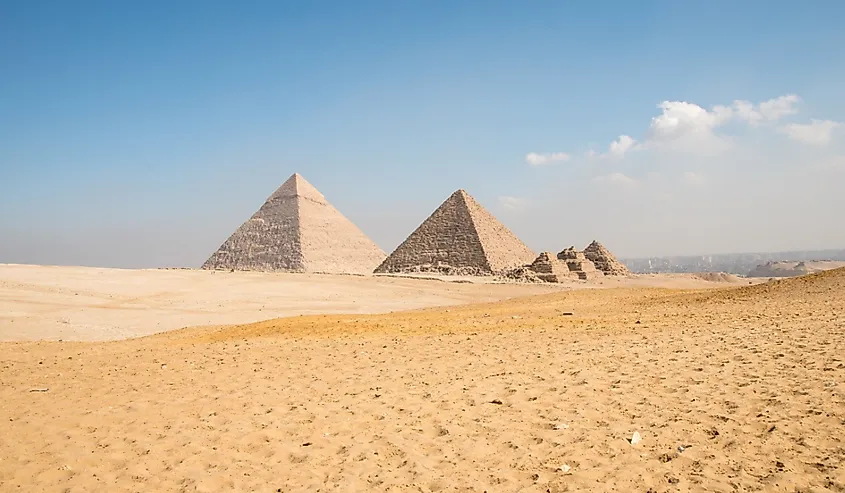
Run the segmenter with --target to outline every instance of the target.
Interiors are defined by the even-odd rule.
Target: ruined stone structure
[[[601,278],[605,275],[625,275],[630,274],[626,267],[598,242],[594,241],[583,251],[579,251],[572,247],[567,248],[555,255],[549,252],[542,252],[531,264],[511,270],[503,277],[523,282],[533,282],[540,280],[547,282],[561,282],[571,279],[589,280]],[[594,263],[594,259],[599,263]]]
[[[420,272],[432,272],[457,275],[487,275],[501,273],[530,263],[536,255],[512,233],[465,191],[461,189],[455,192],[445,201],[376,269],[375,273]]]
[[[555,282],[553,281],[547,281],[541,278],[540,275],[532,270],[530,265],[524,266],[509,270],[500,275],[500,279],[508,281],[514,281],[522,283],[532,283]]]
[[[386,256],[383,251],[325,199],[323,195],[299,174],[294,174],[272,194],[252,217],[241,225],[203,265],[202,269],[224,269],[266,271],[329,273],[352,273],[369,274]]]
[[[596,268],[601,271],[606,275],[630,275],[631,273],[625,265],[616,259],[613,254],[597,241],[594,241],[584,249],[584,253],[587,259],[593,262]]]
[[[586,257],[585,253],[574,249],[574,247],[570,247],[565,249],[557,254],[557,259],[565,263],[570,271],[574,273],[580,280],[588,280],[598,278],[604,275],[602,272],[596,269],[595,264]]]
[[[541,252],[540,254],[528,268],[531,271],[540,279],[546,282],[562,282],[568,279],[579,279],[577,273],[570,270],[566,262],[560,260],[550,252]]]

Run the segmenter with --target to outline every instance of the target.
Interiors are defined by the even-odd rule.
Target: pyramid
[[[627,267],[622,263],[607,249],[597,241],[594,241],[584,249],[584,253],[587,258],[594,263],[596,268],[601,271],[606,275],[630,275],[631,273]]]
[[[559,259],[550,252],[541,252],[539,256],[535,259],[528,268],[535,273],[540,280],[547,282],[562,282],[567,279],[579,279],[577,272],[571,271],[567,263]]]
[[[557,259],[562,262],[581,280],[588,280],[597,278],[603,276],[603,272],[597,269],[591,260],[588,259],[584,252],[577,251],[573,246],[565,249],[557,254]]]
[[[253,216],[241,225],[203,265],[202,269],[223,269],[290,272],[345,273],[369,274],[385,257],[384,252],[352,223],[329,203],[322,194],[296,172],[276,190]]]
[[[477,275],[487,275],[501,272],[531,263],[536,255],[509,230],[465,191],[461,189],[455,192],[444,202],[376,269],[376,273],[417,272],[438,272],[448,274]]]

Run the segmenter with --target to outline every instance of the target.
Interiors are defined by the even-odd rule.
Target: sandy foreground
[[[199,327],[115,342],[24,342],[0,344],[0,491],[537,491],[845,491],[845,271],[841,270],[752,286],[700,289],[625,287],[560,291],[502,301],[377,314],[308,315],[226,327]],[[491,287],[430,282],[440,289],[487,289]],[[401,286],[419,286],[426,281],[391,279]],[[168,310],[152,306],[164,318]]]

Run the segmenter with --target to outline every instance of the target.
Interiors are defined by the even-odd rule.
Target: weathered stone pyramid
[[[331,205],[320,192],[296,172],[276,190],[253,216],[239,227],[203,265],[202,269],[223,269],[269,271],[331,273],[370,273],[386,257],[385,253],[350,221]]]
[[[576,272],[571,271],[567,263],[560,260],[550,252],[541,252],[528,268],[535,273],[537,277],[543,281],[557,283],[562,282],[568,279],[580,279]]]
[[[630,275],[631,273],[627,267],[622,263],[607,249],[597,241],[594,241],[584,249],[584,253],[587,258],[594,263],[595,267],[606,275]]]
[[[565,249],[557,254],[557,259],[562,262],[581,280],[588,280],[597,278],[603,276],[603,273],[596,268],[592,261],[587,258],[584,252],[577,251],[573,246]]]
[[[445,201],[376,269],[376,273],[419,272],[436,272],[446,274],[471,275],[487,275],[502,272],[531,263],[536,255],[509,230],[465,191],[461,189],[455,192]]]

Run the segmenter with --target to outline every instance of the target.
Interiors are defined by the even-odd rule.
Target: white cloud
[[[643,147],[636,140],[628,135],[623,134],[613,141],[610,144],[606,153],[599,153],[592,149],[588,150],[584,155],[589,159],[619,158],[624,157],[628,152],[639,150]]]
[[[560,162],[567,161],[571,158],[568,154],[560,152],[556,153],[546,153],[544,154],[531,152],[525,156],[525,161],[532,166],[539,166],[551,164],[555,162]]]
[[[690,171],[685,171],[682,177],[683,182],[689,185],[696,186],[701,186],[706,183],[706,179],[701,175],[697,173]]]
[[[763,119],[763,115],[755,109],[752,102],[738,100],[733,102],[732,111],[732,115],[738,119],[746,122],[752,126],[757,126]]]
[[[638,147],[635,139],[627,135],[621,135],[609,145],[609,154],[614,156],[621,157],[625,155],[629,151],[637,148]]]
[[[845,244],[845,228],[832,228],[845,208],[845,194],[841,194],[840,177],[845,177],[845,114],[835,105],[825,107],[826,115],[812,114],[796,95],[745,101],[735,97],[702,105],[700,101],[665,101],[630,127],[605,128],[608,138],[603,145],[590,137],[571,159],[579,163],[560,175],[560,180],[584,180],[589,187],[572,186],[565,194],[559,193],[560,183],[542,183],[549,178],[535,177],[537,198],[531,197],[531,204],[543,203],[543,207],[531,207],[531,213],[521,213],[520,233],[538,249],[553,249],[563,241],[586,242],[595,235],[623,257],[730,252],[777,251],[840,248]],[[590,214],[569,217],[565,234],[547,228],[561,210],[572,210],[590,201]],[[815,100],[811,106],[824,108],[825,100]],[[709,152],[714,146],[723,152]]]
[[[628,187],[632,187],[637,185],[637,181],[634,179],[622,173],[618,172],[608,174],[595,177],[594,180],[596,182],[622,186]]]
[[[504,209],[513,211],[517,210],[521,210],[525,208],[528,202],[525,199],[516,197],[508,196],[501,196],[498,198],[500,204]]]
[[[725,107],[717,107],[709,111],[693,103],[678,101],[665,101],[657,106],[662,110],[661,115],[653,117],[648,132],[648,139],[658,141],[666,141],[675,140],[691,134],[700,133],[706,133],[730,120],[733,111]]]
[[[765,120],[776,121],[786,116],[798,113],[797,106],[801,99],[796,95],[790,94],[762,102],[759,106],[759,111]]]
[[[776,122],[786,116],[797,113],[800,99],[797,95],[789,94],[755,104],[745,100],[735,100],[731,105],[717,105],[707,109],[697,104],[685,101],[664,101],[657,105],[661,113],[653,117],[645,133],[645,137],[641,143],[629,135],[622,135],[610,144],[608,153],[598,156],[603,157],[609,156],[622,157],[635,150],[666,150],[688,152],[719,152],[728,149],[732,144],[732,137],[718,133],[719,129],[732,122],[743,122],[752,127],[757,127],[764,123]],[[593,157],[596,153],[588,153],[588,157]]]
[[[660,115],[652,118],[643,147],[647,149],[657,149],[679,151],[710,152],[717,152],[725,149],[730,146],[730,140],[715,133],[716,129],[730,121],[734,116],[734,109],[724,106],[716,106],[708,110],[696,104],[682,101],[665,101],[657,106],[663,111]]]
[[[832,137],[833,131],[841,127],[842,123],[829,120],[817,120],[813,119],[809,124],[800,124],[796,123],[785,125],[779,128],[780,132],[786,134],[790,139],[810,144],[821,145],[829,143]]]
[[[789,94],[761,102],[755,107],[752,102],[741,100],[735,100],[730,109],[732,118],[747,122],[750,126],[755,127],[765,122],[775,122],[786,116],[792,115],[798,113],[797,105],[802,101],[797,95]]]

